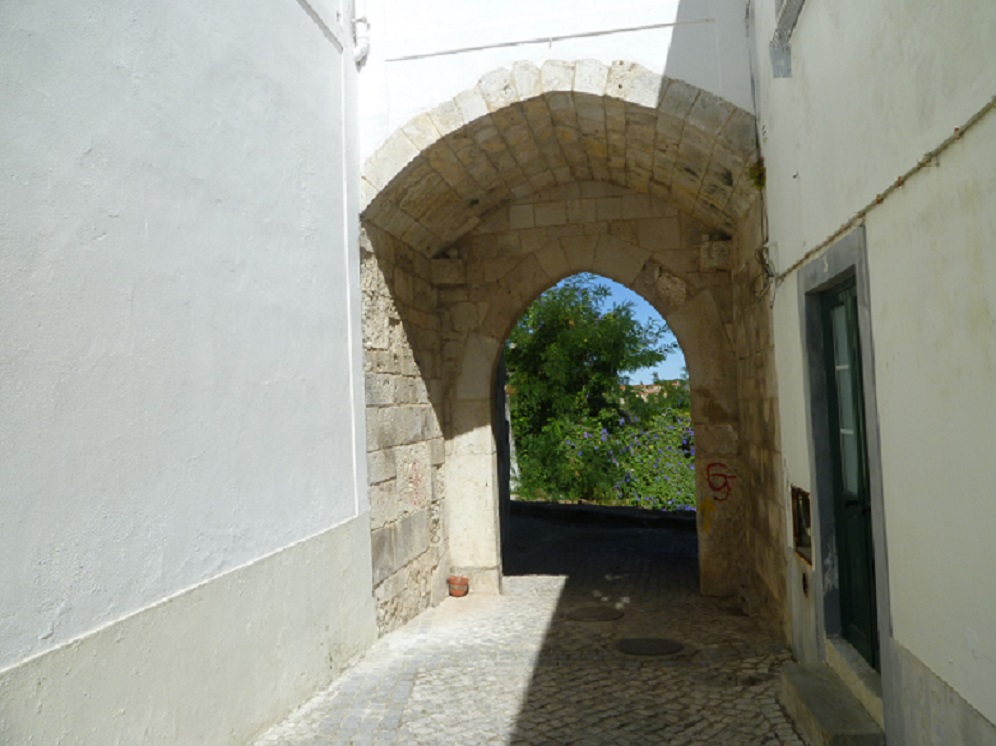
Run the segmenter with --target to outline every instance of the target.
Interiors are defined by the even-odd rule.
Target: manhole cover
[[[624,612],[615,608],[604,606],[589,606],[575,609],[567,613],[567,618],[574,621],[593,622],[605,622],[618,620],[624,616]]]
[[[660,656],[671,655],[681,651],[684,646],[680,643],[674,640],[663,638],[629,638],[619,640],[616,644],[616,649],[626,654],[645,656]]]

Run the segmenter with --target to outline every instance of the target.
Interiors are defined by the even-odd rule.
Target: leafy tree
[[[633,429],[642,418],[649,424],[664,411],[663,398],[651,405],[628,387],[628,373],[660,363],[675,346],[665,342],[668,327],[660,322],[638,322],[631,303],[608,306],[611,290],[590,274],[572,277],[544,293],[528,308],[509,336],[505,352],[512,425],[516,443],[520,477],[518,488],[520,496],[539,498],[560,498],[618,502],[628,491],[621,486],[654,480],[653,474],[636,480],[627,464],[633,460],[624,456],[625,440],[643,437]],[[652,429],[667,432],[664,418]]]

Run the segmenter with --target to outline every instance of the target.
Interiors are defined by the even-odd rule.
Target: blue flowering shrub
[[[527,500],[582,501],[611,505],[631,506],[657,510],[695,510],[694,436],[688,412],[684,410],[664,409],[647,417],[621,416],[611,426],[594,417],[571,423],[559,420],[548,423],[529,451],[519,457],[519,481],[514,487],[518,498]]]

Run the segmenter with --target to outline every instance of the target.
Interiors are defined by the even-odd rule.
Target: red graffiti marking
[[[718,502],[722,502],[726,500],[730,497],[733,487],[733,482],[738,478],[725,463],[715,462],[708,465],[706,472],[708,486],[713,491],[712,498]]]

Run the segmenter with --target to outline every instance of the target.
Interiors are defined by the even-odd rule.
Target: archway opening
[[[662,316],[640,296],[619,283],[593,273],[578,273],[563,279],[539,295],[520,316],[507,337],[495,389],[495,427],[503,554],[514,541],[512,514],[583,523],[606,523],[693,528],[696,500],[694,431],[691,421],[691,397],[681,349]]]
[[[708,93],[626,64],[601,67],[594,92],[555,82],[588,80],[591,64],[550,62],[538,69],[526,64],[490,75],[475,89],[418,118],[391,137],[365,167],[363,221],[371,258],[362,288],[373,300],[364,310],[369,341],[367,388],[382,396],[383,406],[367,412],[370,458],[372,513],[376,519],[374,555],[380,606],[388,620],[404,618],[442,591],[446,572],[468,575],[477,590],[501,590],[500,498],[496,476],[494,380],[508,332],[533,299],[568,275],[592,270],[634,289],[665,314],[688,354],[697,455],[696,488],[700,588],[706,595],[733,595],[747,584],[777,612],[782,584],[777,572],[783,522],[777,499],[777,455],[772,446],[772,396],[768,307],[752,288],[763,281],[763,268],[753,259],[760,235],[755,188],[744,176],[754,155],[753,118]],[[409,604],[408,589],[420,589]]]
[[[609,279],[584,272],[562,280],[539,296],[523,313],[507,338],[504,351],[506,408],[511,426],[510,470],[512,499],[521,501],[584,504],[657,510],[694,509],[694,433],[691,428],[689,383],[681,374],[682,351],[661,315],[635,293]],[[661,377],[665,371],[678,372],[670,378]]]

